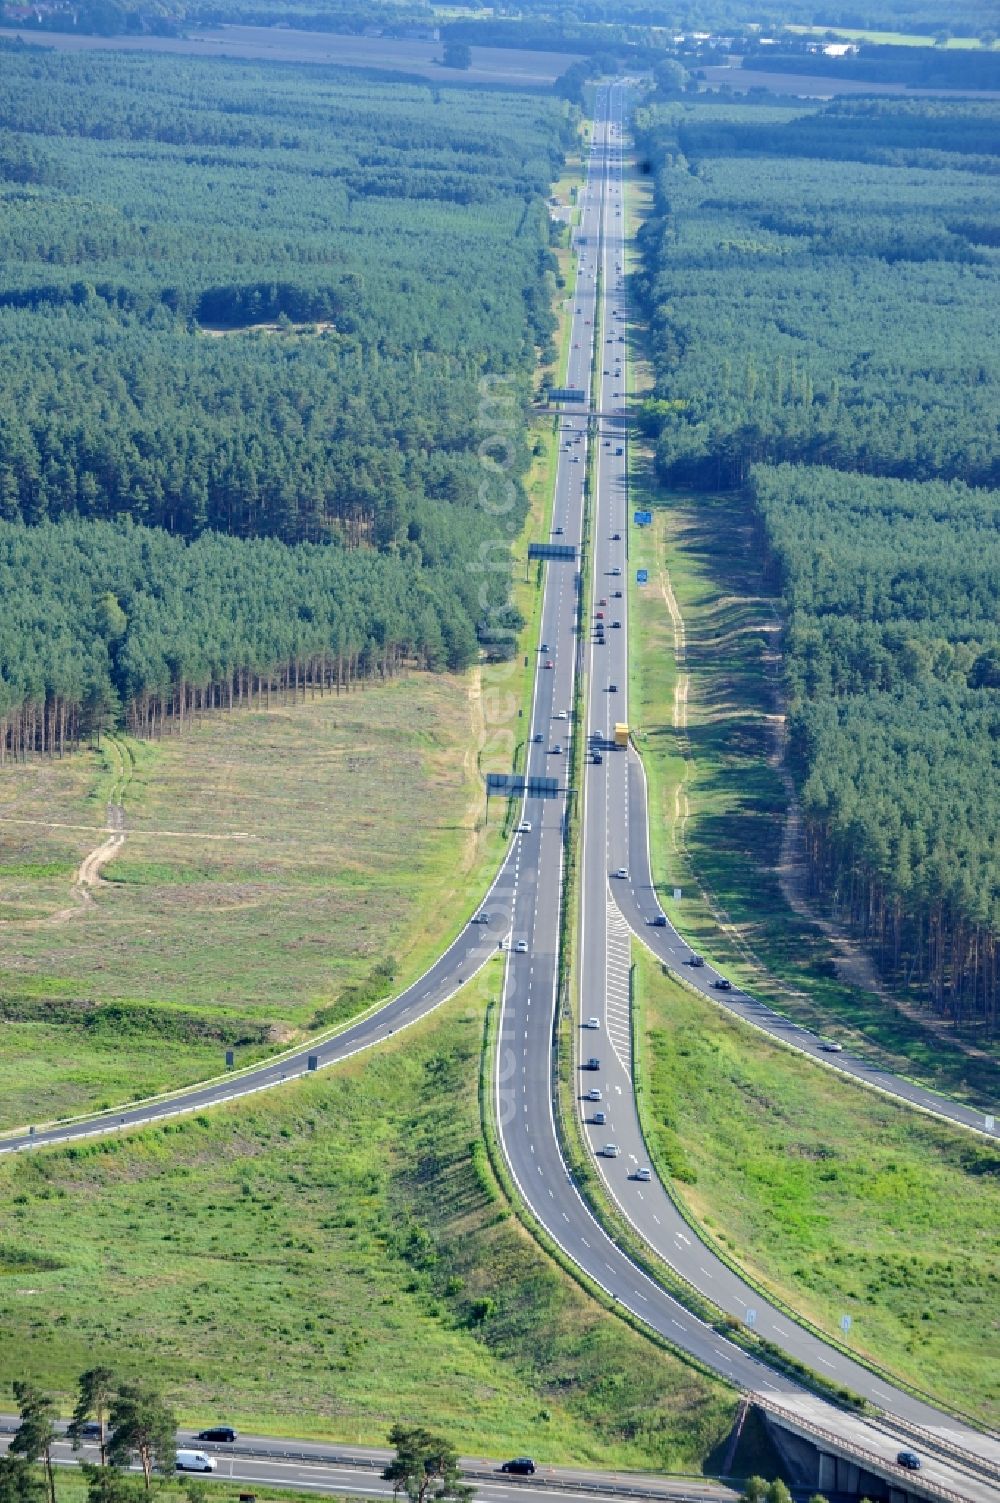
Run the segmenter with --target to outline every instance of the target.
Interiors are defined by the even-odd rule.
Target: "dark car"
[[[896,1459],[899,1466],[912,1471],[920,1470],[922,1465],[920,1458],[916,1453],[908,1450],[899,1452]]]
[[[692,954],[689,958],[688,963],[691,967],[699,968],[704,966],[704,961],[702,957],[696,954]]]
[[[732,982],[725,978],[717,978],[713,984],[715,988],[721,991],[732,991]]]
[[[201,1441],[233,1443],[237,1438],[237,1432],[230,1426],[217,1426],[198,1432],[196,1439]]]
[[[666,927],[666,917],[662,914],[658,914],[650,920],[651,925],[657,927]]]
[[[521,1475],[533,1475],[536,1469],[532,1458],[518,1457],[503,1463],[500,1469],[502,1473]]]
[[[101,1440],[102,1428],[100,1423],[96,1421],[88,1421],[81,1424],[76,1432],[79,1438],[83,1440],[94,1439]]]
[[[596,1071],[600,1069],[600,1060],[596,1057],[589,1057],[584,1063],[582,1067],[583,1069],[591,1071]]]

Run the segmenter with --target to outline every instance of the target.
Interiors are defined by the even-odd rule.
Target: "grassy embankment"
[[[98,842],[113,772],[105,770],[104,751],[5,769],[1,785],[0,881],[5,899],[0,934],[4,1023],[0,1056],[0,1126],[81,1110],[220,1072],[226,1047],[236,1046],[239,1064],[368,1004],[370,973],[390,959],[399,982],[419,973],[481,892],[499,855],[499,838],[482,828],[482,793],[474,759],[483,721],[479,680],[415,675],[407,679],[292,707],[209,717],[186,735],[154,746],[124,743],[135,764],[124,795],[128,840],[89,904],[71,896],[75,865]]]
[[[649,453],[638,440],[630,445],[633,505],[654,510],[652,529],[630,528],[631,718],[648,777],[654,877],[666,910],[682,932],[738,979],[788,1014],[864,1051],[886,1067],[989,1109],[995,1099],[996,1061],[963,1052],[875,994],[836,976],[832,946],[816,927],[794,913],[781,892],[776,871],[788,798],[776,764],[777,603],[764,590],[754,553],[750,509],[739,497],[668,493],[654,481]],[[641,394],[652,383],[639,332],[632,353],[633,390]],[[649,181],[640,177],[629,185],[631,224],[649,209]],[[638,588],[634,572],[645,566],[650,584]],[[680,905],[671,900],[675,884],[684,891]]]
[[[155,1372],[186,1423],[223,1416],[244,1428],[332,1435],[346,1441],[381,1442],[394,1419],[408,1418],[443,1428],[464,1451],[489,1454],[526,1449],[545,1460],[698,1470],[724,1439],[736,1404],[734,1394],[656,1349],[586,1297],[536,1246],[510,1214],[490,1170],[481,1137],[477,1091],[484,1002],[500,987],[500,967],[492,964],[451,1003],[386,1048],[274,1093],[154,1130],[0,1163],[0,1385],[25,1372],[69,1398],[74,1375],[95,1359],[128,1374]]]
[[[753,1278],[838,1341],[840,1315],[852,1315],[848,1347],[946,1403],[994,1428],[1000,1420],[1000,1343],[996,1318],[1000,1268],[1000,1155],[995,1148],[875,1095],[765,1040],[663,974],[644,949],[636,945],[641,1021],[644,1126],[652,1156],[692,1215]]]

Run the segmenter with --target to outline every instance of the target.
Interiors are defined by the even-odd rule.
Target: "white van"
[[[217,1467],[217,1460],[200,1450],[178,1449],[176,1453],[176,1466],[178,1470],[205,1472],[215,1471]]]

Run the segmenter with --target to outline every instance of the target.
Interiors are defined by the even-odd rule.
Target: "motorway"
[[[528,776],[555,778],[556,795],[525,797],[522,825],[482,906],[492,915],[490,925],[470,923],[416,984],[331,1039],[243,1073],[95,1117],[0,1137],[0,1155],[121,1131],[252,1094],[309,1073],[311,1054],[322,1069],[385,1040],[444,1002],[492,956],[509,931],[495,1083],[502,1149],[526,1204],[568,1257],[596,1283],[655,1331],[769,1407],[793,1410],[835,1442],[874,1458],[899,1482],[893,1456],[904,1442],[939,1451],[920,1474],[923,1486],[939,1485],[941,1496],[996,1501],[999,1489],[971,1473],[957,1452],[978,1456],[1000,1481],[1000,1446],[877,1376],[770,1305],[700,1243],[654,1174],[645,1182],[632,1177],[648,1163],[632,1089],[628,925],[633,926],[664,960],[679,967],[689,952],[672,929],[646,926],[659,913],[649,869],[642,770],[630,752],[610,749],[612,726],[627,719],[627,529],[626,342],[621,137],[626,90],[618,85],[601,90],[578,236],[579,256],[567,384],[588,390],[596,350],[599,418],[592,420],[588,403],[565,408],[553,516],[554,540],[580,547],[583,538],[585,477],[593,445],[593,581],[580,632],[581,595],[587,588],[578,559],[552,560],[545,568],[541,637],[531,705]],[[558,951],[568,797],[579,797],[583,811],[580,1017],[597,1019],[597,1029],[580,1029],[580,1057],[596,1056],[598,1068],[579,1072],[582,1128],[595,1153],[614,1143],[619,1153],[596,1158],[609,1191],[649,1246],[708,1299],[832,1381],[843,1384],[904,1424],[897,1432],[880,1431],[814,1398],[693,1317],[606,1235],[572,1183],[559,1146],[552,1101]],[[582,787],[569,791],[572,737],[599,731],[602,761],[587,760]],[[574,692],[584,672],[585,725],[573,724]],[[733,999],[759,1027],[765,1018],[751,998]],[[690,976],[707,987],[716,976],[708,967]],[[793,1026],[771,1016],[773,1027],[794,1038]],[[595,630],[598,609],[604,611],[603,643]],[[585,1092],[597,1089],[601,1101],[584,1102]]]
[[[632,787],[629,754],[613,748],[613,725],[627,719],[627,476],[623,176],[620,144],[625,90],[618,85],[601,93],[577,240],[580,250],[568,386],[590,390],[591,360],[597,356],[596,426],[567,406],[553,520],[562,538],[580,545],[584,528],[583,486],[588,444],[594,444],[593,591],[578,633],[578,593],[586,587],[574,563],[550,562],[542,615],[542,644],[532,711],[529,774],[545,775],[557,755],[564,757],[577,674],[586,669],[584,725],[572,729],[587,736],[582,823],[581,987],[576,1072],[582,1127],[609,1192],[649,1247],[712,1302],[828,1379],[862,1395],[935,1443],[989,1455],[989,1466],[1000,1465],[1000,1447],[874,1374],[773,1307],[711,1253],[694,1234],[649,1166],[632,1087],[628,932],[614,893],[642,895],[629,876]],[[890,1438],[818,1401],[695,1318],[634,1264],[597,1223],[571,1178],[560,1147],[553,1108],[558,946],[568,792],[564,783],[559,797],[527,797],[512,932],[527,943],[527,953],[508,955],[496,1063],[496,1107],[502,1147],[521,1195],[546,1231],[576,1265],[617,1301],[664,1337],[767,1404],[823,1415],[823,1424],[845,1444],[893,1458],[907,1439],[902,1432]],[[941,1462],[940,1485],[962,1488],[961,1496],[997,1497],[993,1484],[953,1475],[950,1463]]]
[[[200,1442],[193,1431],[178,1430],[177,1446],[200,1448],[217,1460],[215,1478],[270,1490],[276,1488],[363,1497],[393,1498],[393,1487],[379,1475],[394,1453],[379,1447],[343,1446],[241,1434],[234,1444]],[[463,1456],[459,1461],[464,1478],[474,1485],[478,1503],[535,1503],[563,1499],[588,1500],[592,1503],[625,1498],[650,1503],[735,1503],[738,1493],[721,1484],[691,1476],[596,1471],[580,1468],[538,1466],[534,1478],[503,1475],[496,1460]],[[76,1453],[67,1442],[57,1442],[53,1455],[58,1464],[100,1460],[97,1443],[85,1442]],[[0,1455],[5,1451],[18,1422],[17,1416],[0,1415]]]

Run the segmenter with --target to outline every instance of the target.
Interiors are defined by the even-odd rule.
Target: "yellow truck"
[[[619,748],[627,748],[629,739],[629,729],[627,723],[616,723],[614,729],[614,738],[615,746]]]

